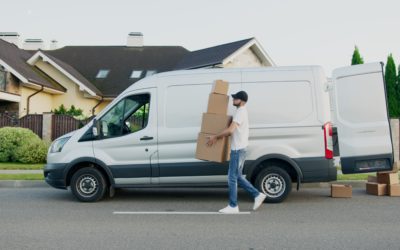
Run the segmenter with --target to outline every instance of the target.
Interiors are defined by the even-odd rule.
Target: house
[[[190,51],[181,46],[144,46],[142,33],[129,33],[126,45],[120,46],[67,46],[57,49],[57,42],[52,40],[50,49],[46,50],[42,39],[26,39],[21,47],[19,43],[19,35],[15,33],[2,33],[0,35],[0,113],[4,111],[16,113],[21,117],[30,114],[39,114],[56,109],[62,105],[68,108],[72,105],[83,110],[84,116],[90,116],[97,113],[101,110],[123,91],[138,80],[156,73],[174,70],[183,70],[201,68],[224,67],[247,67],[274,66],[273,62],[256,39],[252,38],[194,51]]]

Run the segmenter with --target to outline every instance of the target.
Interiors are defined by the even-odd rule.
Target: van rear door
[[[391,170],[393,165],[393,149],[390,124],[387,105],[386,90],[384,79],[382,63],[370,63],[361,65],[339,68],[334,70],[332,76],[333,86],[333,122],[337,128],[342,172],[345,174]]]

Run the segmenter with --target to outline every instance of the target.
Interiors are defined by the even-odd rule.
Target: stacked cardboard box
[[[331,186],[331,197],[336,198],[351,198],[352,196],[352,187],[351,185],[333,184]]]
[[[221,132],[231,124],[232,117],[227,115],[229,100],[228,92],[229,86],[228,82],[220,80],[214,82],[211,93],[209,96],[207,112],[203,114],[201,128],[201,130],[198,136],[196,152],[196,158],[198,159],[217,162],[221,163],[229,160],[230,146],[229,137],[224,137],[211,146],[207,146],[207,136],[215,135]]]
[[[380,196],[384,195],[395,196],[400,196],[399,171],[398,167],[397,162],[395,162],[392,171],[379,172],[378,171],[376,176],[368,176],[368,181],[366,185],[366,190],[368,194],[376,195]]]

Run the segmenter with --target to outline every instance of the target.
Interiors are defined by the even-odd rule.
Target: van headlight
[[[66,143],[71,137],[63,137],[65,138],[61,138],[56,140],[52,143],[50,150],[50,153],[54,153],[61,152],[61,151]]]

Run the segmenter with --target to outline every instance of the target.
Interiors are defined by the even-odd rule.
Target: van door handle
[[[139,139],[141,140],[153,140],[153,137],[145,136],[141,138]]]

